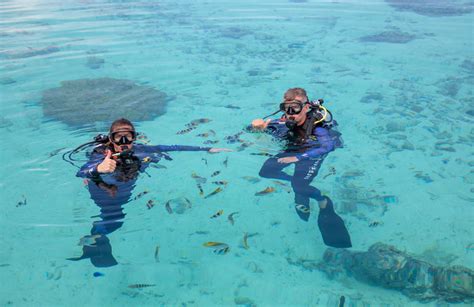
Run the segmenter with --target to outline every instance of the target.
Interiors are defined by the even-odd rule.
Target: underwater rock
[[[186,210],[190,209],[192,206],[191,202],[186,198],[184,197],[178,197],[180,198],[175,198],[168,201],[169,205],[173,212],[178,214],[182,214],[186,212]]]
[[[360,99],[360,102],[363,103],[368,103],[379,102],[383,100],[383,95],[379,93],[375,92],[367,92],[365,96]]]
[[[398,132],[403,131],[405,130],[405,126],[401,123],[399,122],[391,121],[386,124],[386,131],[390,133],[393,132]]]
[[[152,120],[166,112],[166,106],[169,99],[165,93],[148,86],[140,86],[129,80],[108,78],[99,78],[97,79],[82,79],[62,82],[60,87],[49,89],[44,91],[41,103],[43,107],[43,112],[45,116],[61,121],[70,126],[75,127],[79,127],[93,124],[97,122],[109,122],[117,118],[125,117],[133,122]]]
[[[380,33],[372,35],[365,36],[360,38],[359,41],[364,42],[378,42],[393,43],[402,44],[407,43],[415,39],[417,37],[415,36],[405,32],[395,31],[385,31]]]
[[[471,13],[473,9],[473,3],[468,1],[464,2],[459,1],[447,0],[425,1],[427,0],[385,0],[388,4],[398,10],[403,11],[410,11],[421,15],[433,17],[452,16],[457,16],[465,14]]]
[[[473,74],[474,74],[474,61],[467,59],[465,60],[464,60],[460,66],[460,67],[468,72],[468,73]]]
[[[249,299],[251,298],[243,297],[235,297],[234,299],[234,303],[237,305],[244,305],[249,307],[253,307],[256,306],[256,305],[253,300]]]
[[[2,116],[0,116],[0,128],[8,128],[12,126],[13,125],[12,121]]]
[[[455,77],[449,77],[444,79],[443,79],[436,82],[436,86],[437,85],[439,89],[437,92],[442,95],[453,98],[457,95],[460,89],[462,81],[463,80]]]
[[[12,51],[8,51],[0,54],[9,59],[15,59],[26,58],[40,55],[44,55],[57,52],[61,50],[57,47],[55,46],[47,46],[49,47],[41,48],[29,48],[26,50]]]
[[[253,33],[249,30],[244,29],[237,27],[229,27],[221,30],[221,36],[225,38],[237,39],[241,39],[244,36],[252,34]]]
[[[94,56],[89,56],[85,65],[90,68],[93,69],[97,69],[101,68],[104,65],[105,61],[103,58],[101,58]]]
[[[16,83],[16,80],[13,79],[9,77],[4,77],[0,78],[0,84],[3,85],[7,85],[11,84]]]
[[[401,251],[392,246],[381,243],[376,243],[370,247],[367,252],[353,252],[348,250],[331,248],[327,249],[319,266],[320,270],[324,271],[329,277],[333,278],[344,273],[364,282],[374,285],[380,285],[385,288],[398,290],[408,297],[424,302],[438,300],[452,303],[469,302],[474,301],[474,270],[461,266],[436,266]]]

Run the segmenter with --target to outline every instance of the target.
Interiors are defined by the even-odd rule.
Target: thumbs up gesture
[[[102,162],[97,167],[97,171],[100,173],[111,173],[115,171],[116,165],[116,161],[115,161],[112,159],[111,158],[112,152],[109,150],[107,150],[106,156]]]

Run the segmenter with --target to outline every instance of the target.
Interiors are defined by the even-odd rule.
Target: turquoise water
[[[244,150],[215,155],[199,152],[172,153],[173,161],[161,161],[162,169],[149,168],[137,181],[133,196],[148,189],[149,194],[124,206],[126,216],[122,227],[108,236],[118,265],[107,268],[95,268],[88,259],[72,263],[65,258],[81,256],[80,238],[88,234],[98,211],[81,179],[75,177],[76,169],[62,160],[60,155],[106,130],[113,117],[89,125],[73,126],[44,115],[43,91],[59,87],[62,81],[105,77],[130,80],[168,94],[166,113],[151,120],[137,122],[137,129],[145,133],[153,144],[202,145],[205,139],[195,136],[212,128],[216,133],[217,146],[237,149],[240,144],[226,144],[224,137],[236,134],[253,119],[273,112],[287,87],[305,87],[313,99],[322,97],[338,122],[346,146],[329,154],[313,184],[332,198],[351,235],[354,250],[365,250],[375,242],[384,242],[436,264],[474,267],[473,212],[473,84],[474,74],[472,13],[443,15],[418,9],[413,12],[381,1],[364,2],[348,1],[187,1],[174,2],[84,1],[3,1],[0,5],[0,39],[1,159],[4,163],[0,183],[1,198],[0,305],[41,306],[194,305],[204,306],[236,304],[337,306],[342,294],[350,306],[413,306],[422,305],[395,291],[365,284],[350,277],[332,280],[311,264],[321,261],[325,248],[316,224],[317,213],[305,224],[294,213],[293,193],[265,178],[254,184],[241,177],[256,176],[267,156],[250,155],[261,151],[276,152],[280,147],[269,137],[245,133],[241,138],[254,144]],[[229,181],[224,191],[207,200],[200,196],[192,172],[208,178],[216,170],[222,171],[215,179]],[[168,214],[165,207],[167,199],[187,197],[193,205],[181,214]],[[221,256],[202,246],[207,241],[226,242],[232,250]],[[213,120],[186,134],[176,135],[188,122],[202,117]],[[74,118],[90,123],[87,108],[74,112]],[[259,198],[253,194],[271,185],[277,191]],[[238,210],[233,226],[226,219],[227,214]],[[142,290],[127,287],[132,284],[155,284]],[[219,219],[208,218],[222,208],[225,212]],[[244,233],[250,233],[247,250],[242,243]],[[216,188],[209,182],[203,185],[206,194]],[[149,210],[145,203],[151,198],[158,204]],[[160,245],[159,262],[154,257],[156,245]],[[451,2],[451,10],[464,2]],[[93,272],[105,274],[94,278]]]

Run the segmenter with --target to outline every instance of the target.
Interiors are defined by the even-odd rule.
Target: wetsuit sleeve
[[[97,166],[104,160],[104,156],[100,154],[94,154],[88,162],[80,168],[76,175],[77,177],[88,178],[95,178],[100,176],[100,174],[97,170]]]
[[[313,130],[313,135],[317,137],[317,141],[321,145],[315,148],[311,148],[301,154],[295,156],[300,160],[306,160],[311,158],[315,158],[323,155],[329,152],[334,150],[335,146],[335,141],[330,137],[329,130],[321,127],[318,127]]]
[[[178,151],[208,151],[212,148],[210,147],[191,146],[181,145],[157,145],[153,146],[147,146],[147,151],[152,152],[159,152]]]

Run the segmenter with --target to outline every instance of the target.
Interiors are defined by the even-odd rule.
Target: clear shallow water
[[[6,1],[0,6],[1,38],[0,126],[2,138],[1,214],[0,297],[1,305],[112,305],[123,304],[146,305],[168,304],[231,305],[238,297],[251,299],[257,305],[307,305],[336,306],[342,294],[352,305],[394,306],[419,305],[400,293],[361,283],[351,278],[329,280],[322,272],[299,265],[306,260],[319,262],[325,249],[316,224],[317,213],[305,224],[294,213],[292,194],[264,179],[253,185],[240,177],[255,176],[266,157],[249,155],[264,149],[279,149],[270,139],[247,134],[241,137],[256,144],[243,151],[229,154],[172,153],[174,160],[161,162],[168,169],[150,169],[138,179],[134,195],[149,189],[150,194],[124,206],[124,225],[109,236],[118,265],[104,269],[96,268],[87,260],[71,262],[64,259],[81,256],[80,238],[90,233],[92,222],[99,211],[72,167],[50,152],[64,147],[72,148],[105,131],[108,122],[78,129],[44,116],[40,102],[44,90],[60,86],[60,81],[104,77],[126,79],[158,89],[172,97],[165,115],[136,125],[156,144],[203,144],[196,134],[212,129],[217,132],[218,146],[237,148],[222,139],[237,132],[252,119],[273,112],[286,88],[297,86],[306,88],[312,98],[323,97],[340,125],[346,147],[329,154],[313,184],[332,197],[351,234],[355,250],[365,250],[376,242],[384,242],[443,265],[456,264],[474,268],[472,245],[473,203],[473,103],[472,14],[453,16],[428,16],[394,8],[381,1],[367,2],[215,2],[48,2]],[[200,198],[191,172],[207,176],[220,169],[219,179],[230,181],[225,191],[209,199]],[[168,199],[183,196],[189,198],[194,206],[183,214],[168,215],[163,205]],[[201,246],[206,241],[227,242],[232,252],[222,257]],[[188,134],[176,135],[191,120],[205,117],[213,120]],[[265,197],[255,197],[253,193],[274,185],[278,191]],[[137,291],[126,287],[136,283],[149,283],[157,286]],[[225,215],[239,210],[234,227],[227,222]],[[241,243],[244,232],[252,234],[247,251]],[[154,262],[155,245],[160,245],[160,263]],[[208,218],[221,208],[226,213],[219,219]],[[148,211],[146,200],[154,198],[158,205]],[[383,196],[397,196],[397,203],[384,202]],[[337,174],[324,178],[332,166]],[[28,200],[26,206],[16,206],[24,197]],[[102,277],[92,277],[95,271],[106,274]],[[215,188],[205,184],[206,194]],[[372,222],[381,222],[378,227],[368,227]],[[228,168],[221,163],[228,157]],[[78,117],[88,116],[87,109]],[[225,108],[231,104],[241,109]]]

